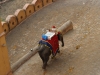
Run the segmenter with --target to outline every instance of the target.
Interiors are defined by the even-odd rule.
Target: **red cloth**
[[[59,47],[59,44],[58,37],[59,36],[55,35],[50,39],[52,40],[45,40],[52,46],[53,50],[53,54],[55,55]]]

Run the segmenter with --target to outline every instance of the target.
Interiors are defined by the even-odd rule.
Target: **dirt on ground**
[[[100,45],[99,47],[100,41],[100,1],[98,0],[57,0],[57,1],[48,6],[45,7],[36,13],[35,13],[29,18],[21,24],[14,29],[8,34],[6,38],[7,42],[11,65],[14,63],[24,55],[37,45],[39,40],[41,39],[41,35],[45,32],[45,30],[51,27],[54,25],[57,27],[59,27],[67,21],[70,20],[73,22],[73,27],[74,29],[65,34],[64,37],[65,46],[64,47],[60,47],[61,53],[57,55],[55,59],[51,60],[51,58],[48,63],[47,70],[44,72],[42,69],[42,62],[40,58],[37,54],[19,68],[14,74],[15,75],[100,75]],[[12,6],[9,6],[11,2],[13,3],[15,1],[20,1],[18,0],[14,0],[10,2],[9,2],[2,5],[2,9],[0,9],[0,16],[4,18],[3,16],[7,15],[10,13],[6,13],[9,12],[13,13],[14,11]],[[6,10],[8,11],[6,12],[3,11]],[[19,4],[23,4],[22,2]],[[18,8],[15,6],[17,8],[13,8],[16,9]],[[7,8],[8,5],[9,7]]]

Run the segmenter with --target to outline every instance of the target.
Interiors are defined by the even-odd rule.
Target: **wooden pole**
[[[61,27],[58,28],[58,31],[62,33],[63,35],[69,31],[73,29],[73,25],[71,21],[69,19],[68,21],[64,23]]]
[[[0,22],[0,75],[12,75],[12,73],[9,60],[7,46],[6,45],[5,36],[5,32],[4,32],[1,24],[1,20]]]

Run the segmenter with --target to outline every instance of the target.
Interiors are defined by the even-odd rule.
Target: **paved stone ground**
[[[65,47],[61,48],[61,54],[58,54],[56,58],[53,60],[49,59],[47,70],[44,72],[41,67],[42,67],[42,62],[38,55],[39,54],[37,54],[19,68],[14,74],[15,75],[100,75],[100,58],[99,60],[100,54],[100,45],[99,47],[100,41],[100,15],[99,17],[100,9],[100,1],[98,0],[57,0],[56,2],[46,7],[33,15],[19,26],[18,26],[10,33],[8,35],[6,39],[7,39],[7,41],[9,52],[11,64],[12,64],[25,54],[32,48],[36,45],[41,37],[41,34],[45,32],[45,30],[53,25],[59,27],[69,19],[70,20],[74,23],[73,24],[74,29],[66,34],[64,35]]]

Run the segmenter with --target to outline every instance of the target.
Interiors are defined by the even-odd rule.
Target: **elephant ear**
[[[57,37],[58,35],[58,40],[62,41],[60,40],[63,39],[63,34],[60,32],[58,32]]]
[[[61,32],[58,32],[58,34],[61,34]]]
[[[58,40],[60,40],[60,34],[58,32],[57,37],[58,35]]]
[[[63,35],[62,32],[58,31],[58,34]]]

